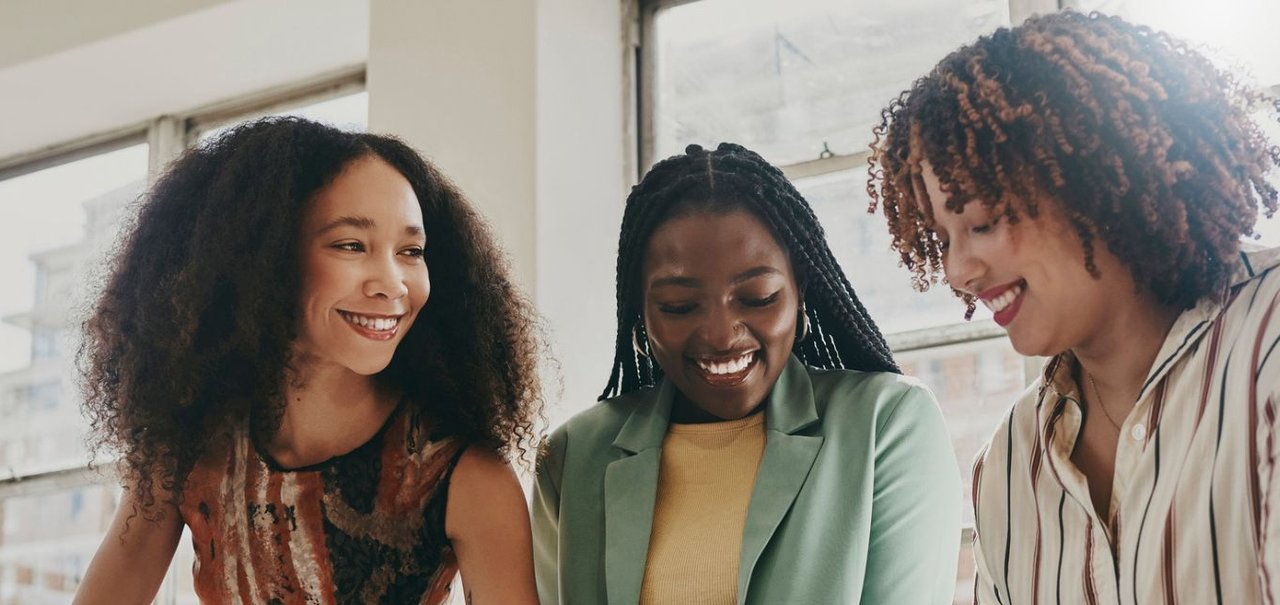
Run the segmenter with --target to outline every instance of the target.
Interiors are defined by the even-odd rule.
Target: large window
[[[126,140],[116,149],[0,182],[0,221],[11,227],[0,244],[0,390],[0,479],[23,488],[22,493],[0,494],[0,603],[66,602],[111,520],[115,491],[107,477],[84,474],[80,485],[27,487],[27,479],[84,467],[88,455],[83,443],[87,426],[80,412],[72,360],[76,343],[70,339],[99,283],[107,249],[116,239],[121,216],[126,215],[146,184],[149,145]]]
[[[883,330],[905,372],[921,379],[938,395],[966,486],[964,522],[973,523],[968,493],[970,463],[1018,395],[1038,373],[1042,360],[1021,358],[983,308],[970,323],[963,320],[964,307],[943,284],[922,295],[911,288],[909,274],[898,266],[882,216],[867,214],[866,169],[872,127],[880,122],[880,109],[949,52],[981,35],[1060,5],[1054,0],[913,0],[906,2],[873,2],[869,0],[650,0],[640,8],[640,152],[642,169],[692,143],[713,146],[722,140],[742,143],[783,168],[812,205],[827,231],[833,249],[866,307]],[[1280,19],[1280,4],[1241,0],[1207,4],[1202,0],[1064,0],[1063,5],[1114,12],[1186,36],[1204,33],[1194,41],[1229,46],[1234,64],[1244,63],[1263,87],[1280,86],[1280,40],[1271,30]],[[957,603],[971,599],[972,557],[966,541],[957,579]],[[1260,224],[1264,244],[1280,245],[1280,217]]]
[[[825,149],[842,155],[866,150],[867,135],[882,106],[946,52],[977,35],[1009,22],[1007,0],[915,0],[908,2],[875,2],[867,0],[702,0],[657,11],[649,30],[656,76],[652,82],[654,158],[677,154],[687,143],[740,142],[782,165],[818,158]]]
[[[157,149],[181,150],[242,121],[268,115],[299,115],[354,131],[366,128],[368,100],[361,73],[332,82],[309,83],[292,90],[224,103],[187,116],[163,118],[116,141],[91,141],[78,149],[73,143],[58,153],[2,163],[6,174],[16,174],[0,181],[0,223],[11,227],[0,241],[0,431],[0,605],[36,603],[69,603],[114,514],[120,496],[110,460],[97,459],[98,470],[87,470],[86,425],[82,415],[74,364],[80,326],[103,280],[105,265],[122,223],[144,191],[152,167],[159,168],[167,158],[157,157]],[[186,535],[156,602],[170,604],[196,604],[191,584],[192,550]]]

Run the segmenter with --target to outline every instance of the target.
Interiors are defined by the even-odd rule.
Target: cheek
[[[672,354],[681,350],[691,330],[678,320],[674,320],[655,314],[646,313],[644,327],[652,346],[656,349],[659,354]]]
[[[796,305],[780,305],[760,315],[751,324],[762,340],[768,341],[783,351],[789,351],[791,341],[796,334],[799,309]]]
[[[426,302],[429,298],[431,290],[431,282],[427,268],[423,266],[420,272],[413,275],[409,282],[408,287],[410,291],[410,298],[415,309],[420,309]]]
[[[344,280],[342,270],[334,263],[313,255],[303,257],[301,288],[304,310],[319,304],[328,304],[328,300],[336,296]]]

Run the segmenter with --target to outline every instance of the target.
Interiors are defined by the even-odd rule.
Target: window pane
[[[970,483],[972,462],[982,446],[986,443],[1019,395],[1025,391],[1025,359],[1013,349],[1007,338],[998,338],[902,353],[895,355],[905,374],[917,377],[929,387],[937,398],[949,429],[961,472],[964,507],[963,520],[965,524],[973,524]]]
[[[0,223],[13,226],[0,243],[0,386],[0,479],[84,466],[88,460],[84,445],[87,427],[81,415],[73,365],[80,325],[102,282],[107,249],[117,240],[119,223],[143,191],[148,164],[148,147],[143,143],[0,182]],[[114,512],[117,491],[104,476],[101,481],[47,493],[0,499],[0,603],[68,603]]]
[[[80,324],[101,280],[106,249],[115,242],[120,218],[143,191],[148,163],[148,148],[145,143],[47,169],[0,182],[0,223],[13,226],[0,243],[0,360],[0,470],[0,478],[11,472],[20,475],[84,465],[86,458],[84,447],[85,424],[80,413],[73,363]]]
[[[889,2],[862,0],[703,0],[663,10],[655,16],[655,160],[677,153],[688,143],[714,144],[720,141],[737,142],[756,150],[774,163],[788,164],[817,158],[826,144],[838,155],[866,151],[881,108],[949,51],[1008,22],[1008,0],[916,0]]]
[[[1071,3],[1083,12],[1095,10],[1114,15],[1164,31],[1203,47],[1217,63],[1234,71],[1247,73],[1262,86],[1280,85],[1280,37],[1274,34],[1275,25],[1280,22],[1280,4],[1270,0],[1219,0],[1211,3],[1200,0],[1075,0]]]
[[[962,540],[957,570],[956,588],[953,598],[953,605],[972,605],[974,601],[974,580],[976,572],[976,567],[973,556],[972,541],[968,539]]]
[[[1257,243],[1266,246],[1280,246],[1280,212],[1277,212],[1270,220],[1260,213],[1257,225],[1255,229],[1260,237]],[[1269,117],[1265,111],[1255,114],[1255,118],[1262,126],[1272,145],[1280,145],[1280,122],[1277,122],[1275,117]],[[1269,176],[1269,182],[1280,190],[1280,169],[1275,169]],[[1280,63],[1280,54],[1276,58]]]
[[[898,265],[898,254],[890,249],[891,241],[883,215],[866,213],[869,201],[866,191],[866,174],[864,170],[856,169],[796,181],[797,187],[810,203],[826,231],[829,244],[861,300],[884,334],[963,322],[965,306],[945,284],[934,285],[927,293],[916,292],[911,285],[911,273]],[[980,304],[974,319],[988,319],[992,314]]]
[[[298,116],[330,125],[348,131],[366,131],[368,121],[368,92],[361,92],[283,110],[275,112],[247,115],[240,119],[200,132],[198,140],[203,141],[216,136],[243,122],[270,116]]]
[[[0,605],[36,603],[69,603],[92,557],[109,526],[117,505],[119,490],[101,485],[86,485],[43,494],[10,498],[0,501]]]

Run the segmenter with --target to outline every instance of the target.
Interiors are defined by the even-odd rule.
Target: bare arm
[[[538,605],[533,571],[531,537],[528,508],[519,482],[512,468],[494,452],[473,446],[463,454],[452,474],[446,508],[446,531],[457,554],[467,604]]]
[[[156,496],[155,513],[161,516],[157,521],[148,521],[140,514],[134,516],[134,507],[137,497],[136,490],[129,489],[125,491],[110,528],[90,564],[72,605],[117,604],[149,604],[155,598],[180,539],[183,525],[177,509],[166,497]]]

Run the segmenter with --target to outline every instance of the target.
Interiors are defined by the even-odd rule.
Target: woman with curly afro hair
[[[1049,357],[1041,378],[1019,399],[973,466],[977,603],[1273,603],[1280,574],[1280,478],[1276,473],[1280,395],[1280,249],[1261,249],[1248,242],[1259,214],[1275,214],[1278,192],[1267,180],[1280,158],[1251,117],[1261,112],[1275,120],[1275,107],[1187,45],[1165,34],[1112,17],[1067,12],[1035,18],[984,37],[950,54],[888,106],[876,131],[869,191],[886,216],[895,247],[922,290],[941,276],[972,307],[977,300],[989,307],[1019,353]]]
[[[482,220],[449,181],[405,144],[391,137],[344,132],[301,119],[268,119],[242,126],[180,157],[150,191],[113,265],[106,289],[87,324],[83,358],[88,412],[100,448],[118,451],[126,490],[119,511],[78,592],[77,603],[150,603],[157,591],[185,525],[190,529],[196,558],[194,585],[202,603],[441,603],[460,569],[468,603],[536,603],[526,503],[510,463],[535,450],[542,398],[536,373],[540,348],[534,314],[509,280],[504,260]]]

